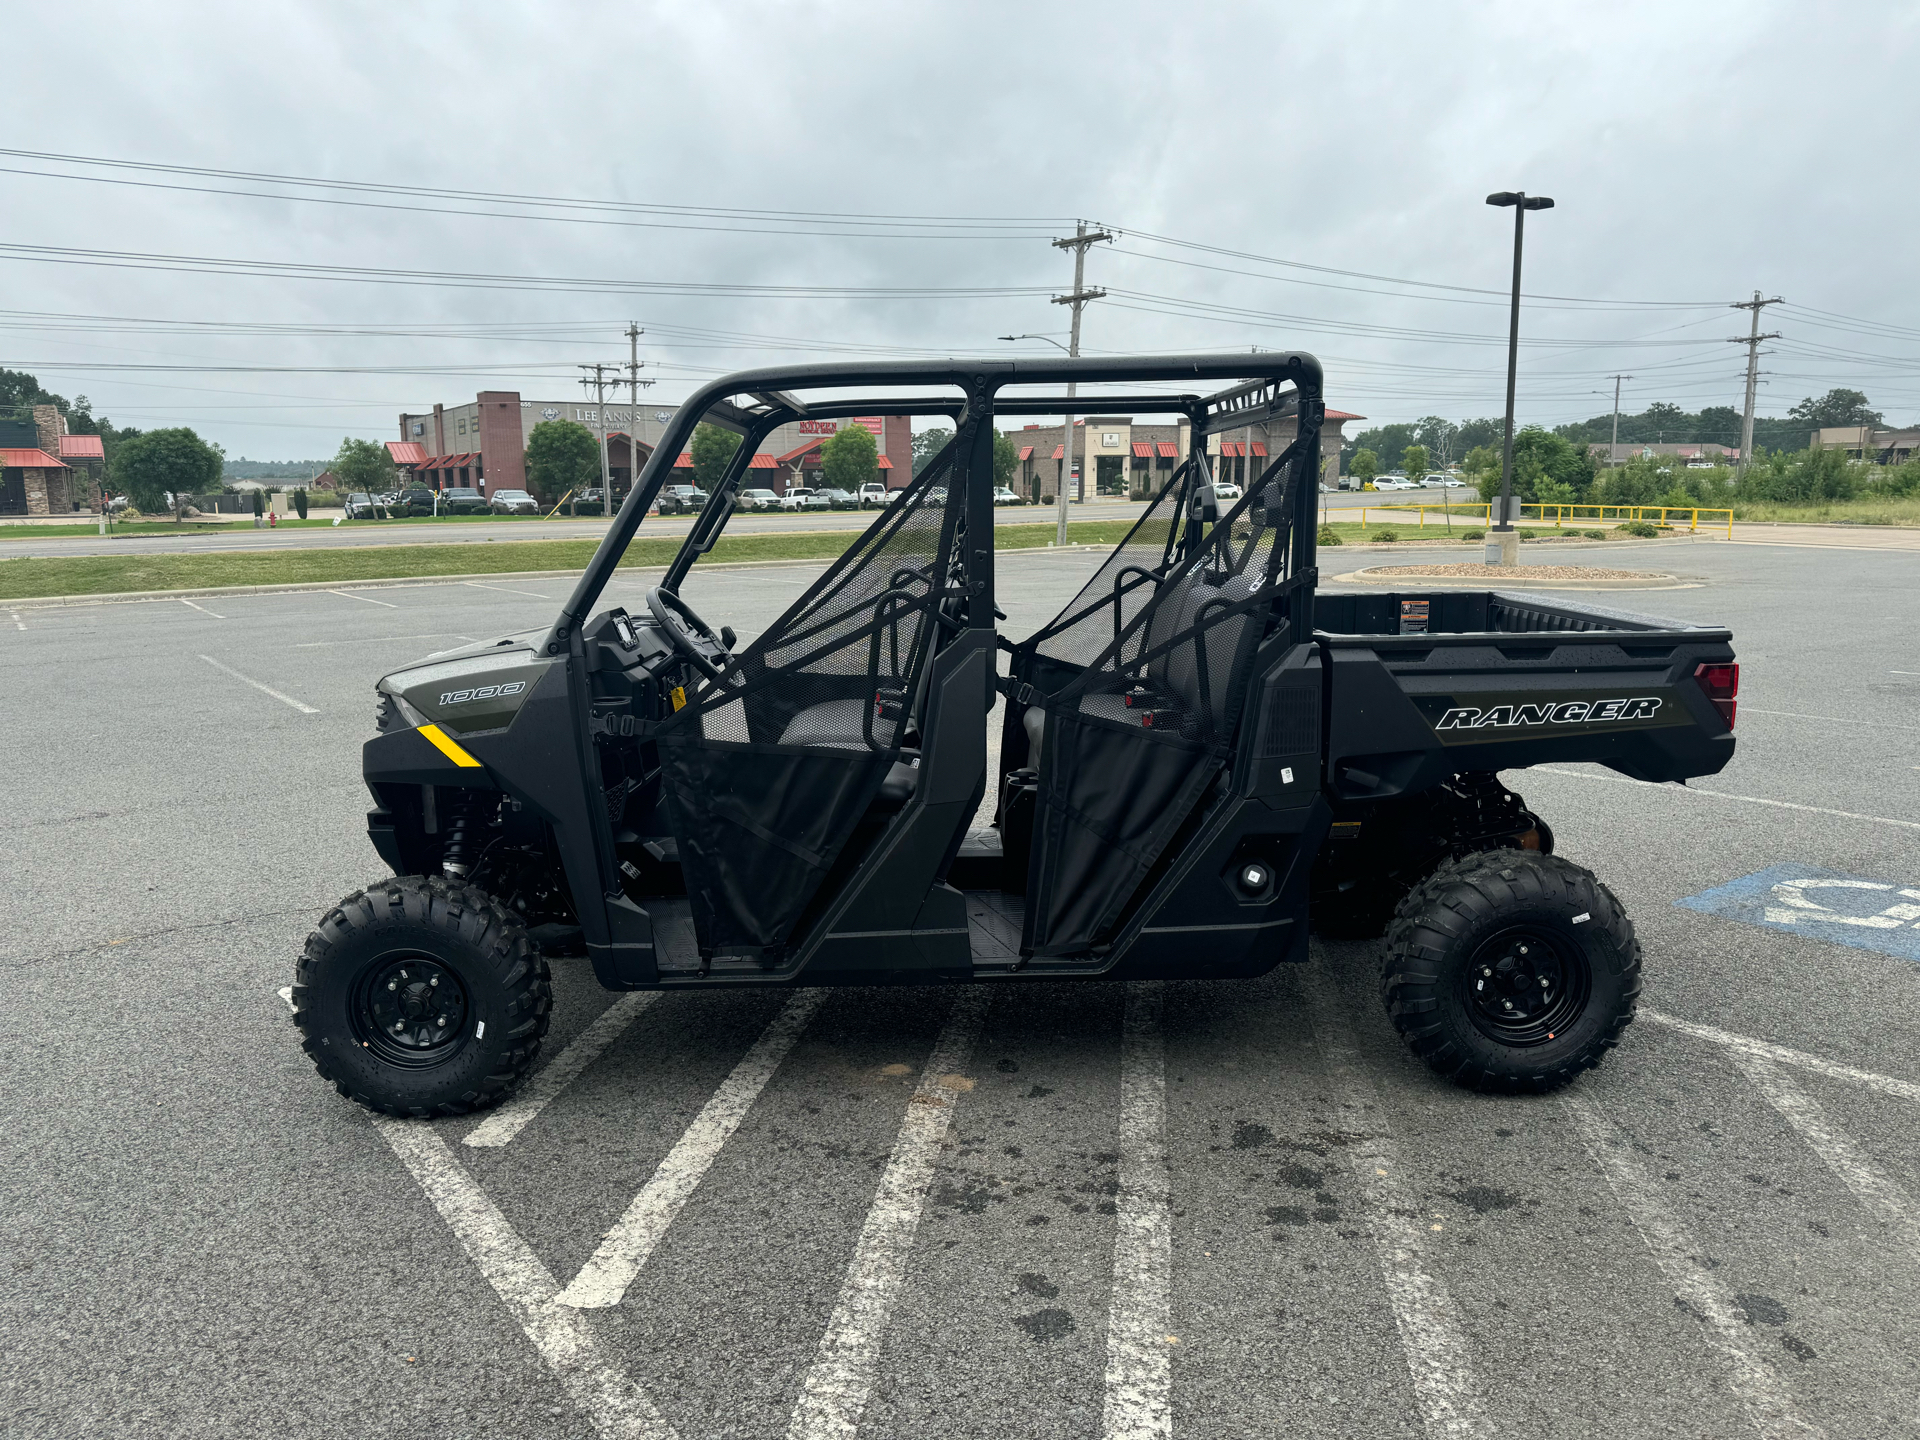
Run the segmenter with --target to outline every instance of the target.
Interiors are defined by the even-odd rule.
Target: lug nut
[[[1503,1000],[1504,1009],[1513,1010],[1513,1002],[1510,1000]]]
[[[429,985],[437,987],[441,979],[436,975],[430,979]]]
[[[396,1022],[392,1029],[397,1033],[403,1032],[405,1028],[404,1022]]]
[[[395,991],[397,988],[397,983],[390,981],[387,988],[390,991]]]

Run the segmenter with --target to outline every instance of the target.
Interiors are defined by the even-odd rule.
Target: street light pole
[[[1490,529],[1484,553],[1484,564],[1510,566],[1518,563],[1518,536],[1512,525],[1512,468],[1515,396],[1517,372],[1519,307],[1521,286],[1524,216],[1527,211],[1552,208],[1555,202],[1551,198],[1540,196],[1529,197],[1523,192],[1499,192],[1486,197],[1488,206],[1515,208],[1514,251],[1501,493],[1498,519]]]

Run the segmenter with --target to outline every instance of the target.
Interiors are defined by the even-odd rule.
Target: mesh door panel
[[[797,601],[742,652],[725,679],[705,681],[660,731],[664,791],[674,809],[685,878],[703,954],[778,953],[902,749],[937,628],[936,611],[957,587],[950,584],[958,495],[950,506],[945,489],[956,448],[951,444]]]

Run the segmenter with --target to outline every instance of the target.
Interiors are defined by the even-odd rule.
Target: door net
[[[1304,449],[1296,443],[1275,460],[1225,516],[1208,517],[1214,482],[1203,457],[1193,457],[1072,603],[1024,645],[1017,660],[1030,708],[1024,718],[1030,735],[1038,731],[1039,786],[1026,909],[1026,948],[1036,955],[1083,955],[1109,943],[1128,901],[1229,756],[1256,649],[1286,609],[1292,489],[1312,467],[1291,464]]]
[[[825,874],[905,748],[915,744],[918,690],[938,628],[936,613],[959,590],[952,572],[959,487],[949,487],[955,449],[951,443],[792,606],[739,654],[724,679],[704,682],[658,733],[664,795],[670,806],[701,953],[778,957]]]

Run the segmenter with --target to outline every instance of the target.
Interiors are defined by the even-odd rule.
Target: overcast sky
[[[396,415],[500,387],[536,400],[579,397],[577,363],[625,360],[630,319],[662,401],[732,368],[835,354],[1013,352],[997,334],[1065,331],[1069,259],[1046,243],[1082,217],[1123,233],[1090,254],[1085,353],[1300,348],[1324,360],[1330,404],[1380,420],[1491,415],[1502,409],[1512,216],[1482,203],[1496,189],[1552,195],[1557,208],[1530,216],[1524,290],[1542,298],[1523,307],[1518,419],[1550,425],[1605,412],[1620,371],[1624,406],[1741,404],[1744,313],[1726,307],[1756,290],[1792,302],[1766,310],[1762,415],[1838,385],[1857,388],[1900,424],[1917,415],[1917,5],[1892,3],[1531,4],[230,5],[37,6],[11,15],[3,114],[0,361],[124,424],[193,426],[237,458],[327,457],[345,434],[397,439]]]

